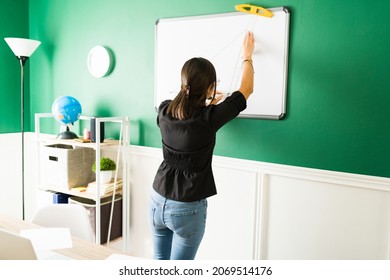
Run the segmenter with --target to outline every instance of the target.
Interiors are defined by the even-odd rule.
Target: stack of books
[[[121,189],[123,184],[123,180],[121,179],[117,179],[116,184],[115,183],[113,178],[110,183],[100,184],[100,196],[107,195],[105,194],[111,193],[115,190],[114,189],[117,191]],[[86,192],[96,194],[97,192],[97,186],[95,181],[90,183],[89,183],[86,189]]]

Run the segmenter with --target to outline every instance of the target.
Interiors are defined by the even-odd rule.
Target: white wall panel
[[[238,169],[233,169],[216,166],[213,168],[218,194],[208,198],[208,209],[206,230],[205,235],[198,253],[198,259],[252,259],[254,256],[254,248],[253,243],[256,237],[256,233],[257,203],[257,173],[245,171]]]
[[[385,259],[389,258],[390,218],[390,192],[353,187],[301,179],[288,178],[279,176],[271,176],[269,182],[269,201],[267,233],[267,248],[263,248],[265,258],[270,259]]]
[[[0,199],[0,212],[18,218],[22,218],[22,184],[21,177],[22,171],[21,164],[22,160],[21,155],[21,133],[11,133],[9,134],[0,134],[0,153],[2,160],[0,162],[0,173],[1,177],[0,190],[1,194]]]

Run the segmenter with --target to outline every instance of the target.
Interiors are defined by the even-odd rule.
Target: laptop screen
[[[10,232],[0,228],[0,260],[36,260],[37,258],[31,240],[30,240],[15,233]]]

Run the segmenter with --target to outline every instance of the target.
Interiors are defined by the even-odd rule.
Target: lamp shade
[[[18,38],[4,38],[4,39],[11,49],[15,55],[15,56],[20,57],[30,57],[41,43],[40,41],[30,39]]]

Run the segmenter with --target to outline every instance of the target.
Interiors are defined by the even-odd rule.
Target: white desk
[[[72,236],[73,247],[71,248],[55,250],[57,252],[66,256],[70,257],[74,259],[83,260],[101,260],[105,259],[113,254],[123,254],[121,251],[101,245],[86,241],[82,239]],[[13,217],[10,217],[0,213],[0,228],[19,234],[21,230],[26,229],[42,228],[41,226],[30,223],[26,221],[20,220]]]

